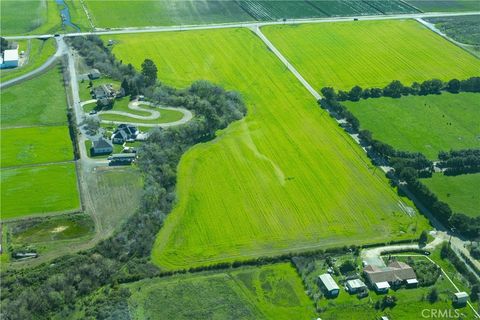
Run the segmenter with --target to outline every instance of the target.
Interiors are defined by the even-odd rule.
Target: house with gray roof
[[[109,154],[113,152],[113,145],[107,140],[102,137],[101,137],[97,140],[93,141],[91,152],[92,155],[98,155]]]

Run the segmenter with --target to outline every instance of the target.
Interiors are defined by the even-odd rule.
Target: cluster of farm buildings
[[[384,267],[380,267],[372,265],[366,265],[363,270],[364,281],[358,277],[347,278],[345,285],[345,290],[351,294],[357,294],[361,297],[367,296],[369,288],[380,294],[387,293],[391,287],[398,288],[404,284],[407,288],[412,288],[417,287],[419,283],[417,277],[413,268],[407,264],[399,261],[393,261]],[[331,274],[330,269],[329,272],[318,276],[318,284],[327,297],[334,297],[338,296],[340,292],[340,288]],[[461,305],[467,304],[468,294],[464,292],[458,292],[453,294],[453,303]]]

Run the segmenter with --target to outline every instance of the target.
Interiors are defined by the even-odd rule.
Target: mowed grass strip
[[[80,205],[79,200],[75,167],[74,163],[69,163],[65,164],[59,164],[9,169],[1,169],[0,173],[1,191],[1,220],[21,217],[38,214],[67,211],[78,209]]]
[[[21,126],[27,126],[63,124],[67,124],[66,96],[61,72],[59,68],[52,68],[40,76],[21,83],[17,85],[1,90],[0,97],[0,122],[3,129],[10,127]]]
[[[1,168],[7,167],[27,165],[57,162],[68,161],[73,160],[73,147],[70,139],[68,127],[64,126],[47,126],[43,127],[34,127],[22,128],[2,129],[0,133],[1,137]]]
[[[431,191],[436,194],[441,201],[448,203],[454,212],[458,213],[462,213],[473,217],[480,216],[480,173],[470,174],[466,174],[455,176],[447,176],[437,173],[430,178],[422,179],[421,181],[428,186]]]
[[[410,218],[398,208],[399,198],[380,172],[375,173],[363,152],[338,126],[329,116],[321,111],[316,102],[272,53],[247,29],[225,29],[225,30],[108,36],[118,42],[112,51],[118,58],[139,68],[145,58],[152,58],[159,69],[159,79],[163,82],[180,87],[187,87],[193,80],[207,79],[241,92],[247,104],[248,112],[246,118],[233,124],[214,141],[195,146],[184,155],[179,166],[177,187],[178,203],[161,230],[153,251],[153,261],[165,268],[179,268],[309,248],[386,240],[392,238],[412,237],[417,218]],[[426,221],[418,216],[418,225],[422,227]]]
[[[361,129],[366,129],[372,132],[374,138],[389,144],[396,149],[423,153],[429,158],[433,160],[437,159],[439,151],[445,151],[480,147],[480,128],[478,119],[480,119],[480,93],[468,93],[452,94],[444,92],[440,95],[410,96],[395,99],[386,97],[374,99],[361,100],[357,102],[346,101],[342,103],[360,120]]]
[[[280,264],[254,268],[243,268],[232,272],[208,273],[159,279],[151,279],[130,284],[126,286],[133,293],[129,299],[129,306],[133,319],[261,319],[311,319],[315,318],[312,302],[305,294],[303,286],[294,269],[288,264]]]
[[[263,27],[262,31],[317,91],[323,86],[332,86],[338,89],[349,89],[356,85],[363,87],[384,86],[393,80],[399,80],[406,84],[410,84],[415,81],[419,82],[433,78],[445,80],[478,76],[480,72],[480,60],[474,57],[413,20],[387,20],[383,21],[363,21],[313,24],[269,26]]]

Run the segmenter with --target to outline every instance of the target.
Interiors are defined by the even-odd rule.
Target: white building
[[[335,281],[331,275],[327,273],[328,274],[323,274],[318,277],[319,279],[320,285],[322,285],[326,291],[326,293],[330,296],[337,296],[339,293],[339,288]]]
[[[18,47],[17,49],[13,49],[5,50],[3,53],[2,57],[0,57],[0,69],[11,68],[19,67],[18,66],[19,56],[18,51]]]

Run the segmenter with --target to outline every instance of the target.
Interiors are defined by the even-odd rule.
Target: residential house
[[[318,277],[319,281],[319,284],[324,290],[328,296],[333,297],[338,296],[339,292],[339,288],[332,276],[330,274],[326,273],[327,274],[323,274]]]
[[[113,143],[118,144],[123,144],[124,142],[131,141],[135,141],[135,140],[139,133],[139,131],[135,126],[127,124],[120,124],[115,131],[111,138]]]
[[[93,144],[91,150],[92,155],[96,155],[109,154],[113,152],[113,147],[111,143],[107,140],[102,137],[97,140],[93,141]]]
[[[364,269],[364,273],[369,283],[374,287],[377,292],[387,292],[390,286],[398,286],[412,279],[416,279],[416,275],[412,267],[402,262],[395,261],[390,263],[387,267],[383,267],[383,268],[371,265],[366,266]]]

